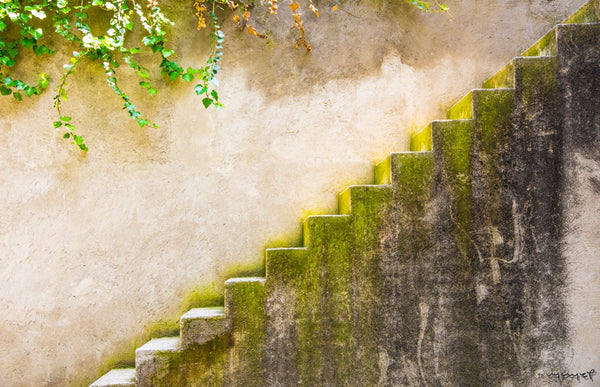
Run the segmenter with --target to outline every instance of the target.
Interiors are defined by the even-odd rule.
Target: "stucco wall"
[[[453,17],[421,14],[399,1],[340,5],[346,12],[323,12],[319,21],[307,13],[305,22],[314,53],[309,55],[294,49],[289,16],[285,11],[261,24],[274,34],[268,44],[228,27],[220,89],[225,110],[205,110],[188,85],[164,86],[155,98],[146,97],[129,82],[123,83],[141,107],[161,125],[161,130],[140,129],[119,110],[120,100],[106,85],[98,68],[76,74],[65,109],[76,119],[91,151],[84,156],[61,140],[61,132],[53,129],[52,91],[19,104],[5,97],[0,106],[0,214],[0,308],[3,312],[0,328],[0,385],[62,385],[86,375],[94,377],[102,360],[124,346],[149,323],[174,315],[185,293],[200,283],[220,285],[226,272],[240,266],[260,264],[267,241],[299,234],[299,219],[309,212],[333,211],[337,205],[336,194],[348,184],[371,181],[372,165],[391,151],[407,150],[408,132],[423,125],[480,82],[584,2],[580,0],[547,1],[449,0]],[[164,7],[179,23],[172,40],[184,64],[205,60],[202,40],[194,38],[194,16],[171,0]],[[48,73],[56,80],[66,57],[56,56]]]

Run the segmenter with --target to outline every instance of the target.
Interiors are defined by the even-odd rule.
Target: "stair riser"
[[[418,328],[424,336],[420,355],[432,359],[433,363],[424,364],[426,371],[436,363],[439,364],[438,372],[424,371],[427,382],[433,384],[436,378],[442,377],[448,385],[481,385],[480,374],[475,365],[479,359],[477,344],[478,339],[475,328],[475,300],[472,278],[475,269],[472,262],[469,230],[471,225],[471,182],[470,177],[472,146],[475,121],[470,120],[433,122],[433,134],[434,174],[432,210],[429,217],[435,244],[426,259],[427,263],[420,273],[426,282],[418,298],[420,304],[412,306],[421,320],[428,318],[429,329]],[[434,343],[438,335],[445,338],[436,350]]]
[[[299,347],[296,322],[305,301],[300,289],[304,289],[308,265],[308,250],[304,248],[290,248],[286,249],[268,249],[266,253],[266,268],[268,280],[266,284],[266,308],[267,317],[265,359],[265,377],[266,385],[295,385],[299,381],[297,368]]]
[[[265,371],[263,362],[266,336],[266,321],[265,304],[266,298],[265,281],[258,279],[234,281],[228,280],[225,284],[225,309],[231,333],[231,345],[227,356],[228,360],[226,378],[226,385],[265,385]]]
[[[351,263],[350,259],[352,246],[351,233],[351,216],[325,216],[323,217],[309,217],[305,222],[305,239],[308,249],[308,264],[305,278],[299,290],[301,299],[297,330],[299,346],[297,363],[299,380],[308,385],[318,384],[320,380],[340,380],[351,377],[350,368],[352,364],[352,347],[348,343],[352,336],[350,287],[351,273]],[[336,357],[329,356],[336,352]]]
[[[227,322],[225,318],[214,318],[212,319],[200,319],[188,321],[182,321],[180,331],[182,340],[181,349],[185,351],[194,347],[204,344],[218,336],[225,334],[227,330]]]

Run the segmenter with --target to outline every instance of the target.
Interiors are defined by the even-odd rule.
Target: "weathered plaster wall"
[[[336,194],[348,184],[371,181],[373,164],[391,151],[407,150],[408,132],[441,115],[442,110],[582,4],[583,0],[479,1],[451,1],[453,20],[443,15],[423,15],[400,2],[374,1],[340,6],[350,14],[323,12],[319,21],[306,14],[307,33],[314,50],[310,56],[295,50],[285,13],[262,24],[273,32],[273,42],[267,44],[228,28],[220,93],[227,109],[207,112],[186,85],[163,89],[154,100],[132,91],[139,105],[161,125],[161,130],[141,129],[119,112],[120,101],[106,86],[98,69],[76,75],[66,107],[77,122],[91,150],[84,157],[66,144],[52,127],[51,92],[19,104],[4,98],[0,107],[0,213],[0,308],[3,312],[0,328],[0,385],[63,385],[78,378],[78,371],[94,376],[101,361],[152,322],[175,314],[185,293],[200,283],[221,283],[223,275],[237,265],[259,265],[264,245],[270,240],[299,234],[298,220],[309,211],[331,211],[337,206]],[[182,13],[174,1],[164,5],[178,19],[185,38],[172,38],[184,63],[204,60],[202,39],[190,39],[195,23],[190,12]],[[48,73],[56,79],[64,62],[56,59]],[[125,89],[135,90],[134,83],[123,82]]]

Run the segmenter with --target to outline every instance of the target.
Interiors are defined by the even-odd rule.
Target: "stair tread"
[[[266,279],[263,277],[240,277],[238,278],[231,278],[225,281],[225,284],[239,283],[250,282],[264,282]]]
[[[275,247],[273,248],[268,248],[264,249],[268,252],[269,251],[275,251],[296,250],[302,250],[306,251],[308,249],[305,247]]]
[[[329,214],[325,215],[312,215],[308,216],[305,220],[305,222],[309,219],[313,219],[332,218],[348,218],[349,216],[350,215],[341,214],[343,215],[337,214]]]
[[[113,369],[91,384],[90,387],[118,386],[135,386],[135,368],[127,368],[125,369]]]
[[[144,352],[174,352],[178,350],[179,346],[180,338],[178,337],[164,337],[162,338],[152,339],[141,347],[136,349],[136,354]]]
[[[220,306],[216,307],[212,307],[194,308],[190,310],[180,317],[182,320],[195,319],[214,319],[223,318],[225,315],[224,311],[224,307]]]

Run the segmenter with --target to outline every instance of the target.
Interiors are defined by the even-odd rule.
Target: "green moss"
[[[432,152],[424,152],[420,153],[412,153],[398,154],[394,164],[394,175],[397,176],[395,186],[395,212],[397,233],[401,235],[396,246],[403,263],[411,267],[418,267],[424,262],[425,256],[429,250],[432,243],[431,226],[427,215],[428,207],[431,203],[433,192],[434,162]]]
[[[377,164],[374,168],[374,184],[391,184],[391,155],[389,155],[381,162]]]
[[[212,386],[225,384],[225,373],[227,369],[227,359],[228,349],[231,344],[231,338],[227,335],[221,335],[210,341],[201,345],[194,346],[187,350],[182,352],[158,353],[159,363],[163,365],[151,378],[151,385],[160,386]]]
[[[227,281],[225,297],[226,303],[226,313],[229,319],[231,334],[231,345],[227,362],[227,385],[264,385],[264,375],[263,362],[266,334],[266,319],[265,308],[266,295],[264,279],[256,278],[239,278]]]
[[[600,21],[600,1],[596,0],[592,0],[584,5],[572,15],[563,22],[563,24],[589,23],[596,22]]]
[[[498,142],[506,143],[509,134],[510,118],[514,105],[514,91],[505,89],[503,90],[479,90],[474,95],[474,105],[476,110],[475,117],[475,125],[478,143],[478,150],[490,155],[490,162],[497,164],[499,156],[497,146]]]
[[[471,193],[470,170],[470,158],[472,142],[473,120],[456,120],[452,121],[435,121],[433,126],[434,136],[434,148],[440,159],[440,169],[442,184],[448,187],[452,193],[450,213],[452,217],[452,222],[456,230],[454,234],[457,240],[457,245],[466,264],[466,270],[470,270],[469,253],[469,236],[467,232],[470,228],[470,203]]]
[[[183,314],[192,308],[196,308],[218,306],[222,306],[224,301],[222,285],[218,287],[213,283],[209,285],[200,285],[188,291],[184,298],[180,308],[180,314]]]
[[[415,152],[422,151],[428,151],[432,149],[432,142],[431,125],[429,125],[424,128],[415,134],[411,136],[410,141],[410,150]]]
[[[470,92],[466,95],[458,102],[449,109],[447,113],[447,119],[458,120],[464,119],[468,119],[472,118],[473,111],[472,108],[472,93]]]
[[[393,190],[391,186],[355,186],[350,188],[351,204],[352,250],[350,254],[351,264],[351,307],[353,319],[352,328],[352,340],[346,339],[345,345],[353,351],[353,358],[356,365],[361,364],[354,374],[361,379],[354,382],[358,385],[373,385],[377,383],[380,374],[379,363],[379,337],[374,333],[380,331],[377,324],[380,311],[377,306],[381,296],[379,271],[381,255],[381,240],[392,205],[393,197]],[[390,162],[390,170],[396,155],[395,153]]]
[[[266,272],[270,282],[279,280],[290,281],[295,279],[303,275],[306,269],[307,250],[304,248],[278,248],[274,249],[266,249]]]
[[[265,250],[269,248],[288,247],[301,247],[303,242],[302,237],[302,222],[300,222],[299,227],[297,231],[289,234],[283,235],[276,237],[272,237],[268,239],[264,246]]]
[[[350,214],[351,210],[351,187],[349,187],[341,193],[338,197],[338,213],[344,215]]]
[[[534,99],[540,98],[540,96],[551,96],[556,95],[557,85],[558,63],[556,57],[539,57],[535,58],[517,58],[515,63],[516,69],[515,73],[516,79],[516,84],[520,87],[522,101],[526,106]]]
[[[402,205],[408,200],[417,201],[423,206],[428,200],[430,193],[430,183],[433,176],[433,154],[430,152],[411,152],[409,153],[399,153],[394,155],[393,164],[393,173],[398,191],[401,195]]]
[[[492,88],[514,88],[514,63],[515,62],[511,61],[495,74],[483,83],[482,87],[487,89]]]
[[[304,385],[318,385],[323,380],[336,380],[344,386],[345,380],[352,375],[352,347],[346,344],[352,337],[351,302],[349,293],[351,268],[350,261],[350,216],[316,216],[305,219],[305,243],[308,248],[306,272],[299,282],[298,317],[297,321],[298,343],[298,374]],[[334,358],[329,353],[337,353]]]
[[[556,43],[556,28],[554,28],[541,38],[528,49],[522,53],[522,56],[551,56],[556,55],[557,50]]]

